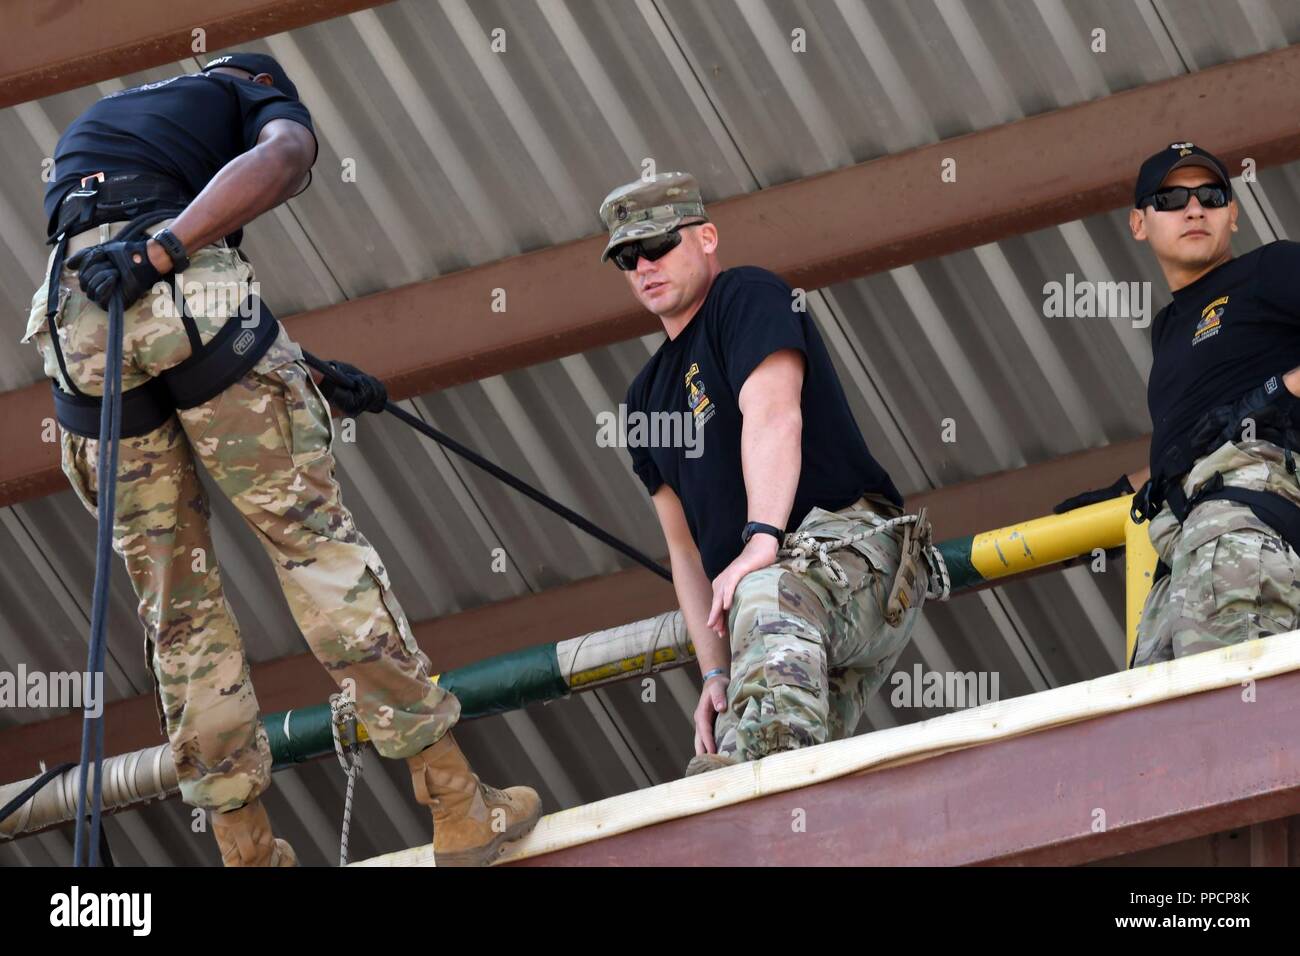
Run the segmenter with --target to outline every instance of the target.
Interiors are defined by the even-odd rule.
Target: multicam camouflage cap
[[[627,242],[665,234],[685,223],[709,221],[703,205],[697,181],[691,174],[680,172],[659,173],[650,179],[640,179],[611,190],[600,206],[600,216],[610,233],[610,238],[600,260],[605,262],[617,246]]]

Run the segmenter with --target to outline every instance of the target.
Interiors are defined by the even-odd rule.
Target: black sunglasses
[[[700,223],[692,223],[677,227],[663,235],[626,243],[620,246],[609,257],[621,271],[632,271],[636,269],[638,258],[643,257],[652,262],[659,260],[678,245],[681,241],[680,230]]]
[[[1159,189],[1142,199],[1141,208],[1151,205],[1158,211],[1175,211],[1184,209],[1190,201],[1191,196],[1195,195],[1202,207],[1209,208],[1222,208],[1228,204],[1229,198],[1226,188],[1218,184],[1205,184],[1194,187],[1177,186]]]

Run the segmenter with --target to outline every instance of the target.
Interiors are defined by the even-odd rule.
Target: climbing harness
[[[1258,520],[1270,528],[1300,555],[1300,506],[1280,493],[1225,485],[1222,473],[1216,472],[1188,497],[1182,486],[1194,463],[1215,451],[1221,444],[1211,428],[1206,433],[1183,443],[1170,446],[1153,469],[1150,478],[1134,496],[1130,517],[1138,524],[1154,519],[1166,504],[1180,525],[1184,525],[1194,509],[1205,501],[1226,500],[1246,505]],[[1270,442],[1282,448],[1286,471],[1295,478],[1297,469],[1292,449],[1298,437],[1292,421],[1290,402],[1275,409],[1282,421],[1262,421],[1254,434],[1257,439]],[[1225,403],[1207,412],[1204,420],[1214,422],[1225,420],[1236,412],[1236,403]],[[1169,572],[1161,560],[1153,578],[1153,584]],[[1276,378],[1270,380],[1277,389]]]
[[[184,296],[181,273],[169,276],[174,304],[182,321],[191,349],[191,356],[159,376],[122,393],[120,437],[138,437],[164,424],[175,410],[194,407],[215,397],[250,371],[273,344],[279,332],[279,322],[264,303],[251,292],[213,338],[205,345]],[[180,215],[189,200],[166,180],[155,180],[131,173],[96,183],[96,176],[85,177],[80,188],[70,193],[61,206],[47,286],[46,316],[52,345],[66,390],[51,380],[57,420],[65,430],[83,437],[97,438],[102,399],[80,391],[69,375],[56,321],[60,301],[59,284],[70,240],[91,228],[101,228],[101,241],[109,241],[108,224],[125,220],[127,224],[110,239],[122,241],[138,237],[146,227]]]

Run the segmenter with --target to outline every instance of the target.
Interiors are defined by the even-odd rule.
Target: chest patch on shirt
[[[1201,317],[1195,329],[1192,342],[1193,347],[1204,340],[1212,337],[1219,332],[1229,299],[1227,295],[1213,301],[1202,310]]]
[[[716,408],[707,394],[698,363],[693,362],[684,377],[688,400],[688,405],[691,410],[695,424],[697,430],[703,427],[716,412]]]

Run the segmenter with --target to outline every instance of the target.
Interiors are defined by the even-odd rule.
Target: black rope
[[[98,517],[95,578],[93,592],[87,673],[93,681],[104,669],[109,586],[111,578],[112,548],[120,430],[124,309],[121,291],[115,291],[108,312],[107,350],[98,447],[97,477]],[[97,717],[86,712],[83,720],[73,866],[98,866],[100,862],[100,813],[102,802],[102,780],[104,725],[102,711]],[[92,763],[94,767],[93,794],[87,819],[87,794],[88,776]]]
[[[384,409],[408,425],[551,511],[590,535],[635,561],[667,581],[673,580],[670,571],[651,558],[486,458],[401,408],[391,401],[385,401]],[[336,384],[346,386],[351,382],[329,364],[304,350],[304,361]]]
[[[0,824],[12,815],[44,787],[70,769],[78,767],[78,763],[66,762],[45,771],[25,789],[0,809]],[[101,828],[99,832],[99,852],[103,867],[112,867],[116,865],[111,850],[106,828]],[[76,859],[75,846],[74,848],[74,864]]]
[[[87,674],[102,681],[106,654],[106,633],[112,561],[112,545],[121,423],[123,351],[124,347],[124,300],[118,288],[109,303],[103,394],[97,450],[97,515],[96,570],[93,590]],[[102,708],[100,714],[93,717],[87,710],[83,718],[73,866],[99,866],[106,843],[102,835],[101,822],[104,746],[104,722]],[[130,221],[116,236],[119,241],[132,239],[160,217],[159,210],[151,210]],[[87,815],[88,776],[92,763],[94,767],[93,791]]]
[[[31,784],[7,804],[0,808],[0,824],[9,817],[48,783],[66,771],[79,765],[73,762],[67,762],[58,765],[46,771]]]

